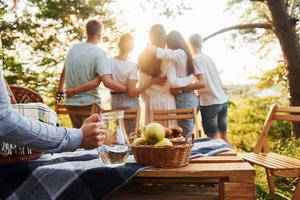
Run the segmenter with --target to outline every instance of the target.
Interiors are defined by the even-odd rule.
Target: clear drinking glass
[[[106,125],[107,126],[107,130],[105,134],[106,136],[104,144],[99,147],[98,148],[98,152],[100,160],[101,161],[103,165],[112,167],[117,166],[124,165],[129,155],[130,149],[130,145],[126,132],[124,125],[124,111],[113,111],[115,112],[110,112],[101,114],[101,117],[103,121]]]

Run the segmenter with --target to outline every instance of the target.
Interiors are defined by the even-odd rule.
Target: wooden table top
[[[161,168],[152,168],[146,169],[138,173],[137,177],[166,177],[170,178],[197,177],[217,177],[240,176],[251,176],[251,177],[255,176],[255,169],[248,163],[243,160],[237,156],[236,152],[232,151],[230,152],[226,152],[219,154],[215,156],[205,157],[201,157],[195,158],[191,160],[188,166],[180,168],[167,169]]]

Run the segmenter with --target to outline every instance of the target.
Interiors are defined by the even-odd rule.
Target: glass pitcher
[[[106,133],[105,134],[106,136],[104,144],[99,147],[98,148],[98,152],[100,160],[102,164],[103,165],[112,167],[117,166],[124,165],[129,155],[130,149],[130,145],[126,132],[124,125],[124,111],[113,111],[115,112],[110,112],[101,114],[101,117],[103,121],[107,127]]]

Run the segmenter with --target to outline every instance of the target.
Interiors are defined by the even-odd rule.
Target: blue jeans
[[[218,133],[226,133],[227,131],[227,114],[228,106],[227,102],[223,104],[218,104],[206,106],[200,106],[201,111],[202,123],[205,134],[209,136],[213,136]]]
[[[199,100],[197,96],[194,93],[190,92],[186,92],[188,93],[183,93],[176,96],[175,95],[176,103],[176,108],[192,108],[196,107],[196,109],[199,105]],[[185,135],[189,133],[193,132],[194,125],[195,123],[193,119],[185,119],[183,120],[178,120],[178,125],[183,128],[184,133]]]

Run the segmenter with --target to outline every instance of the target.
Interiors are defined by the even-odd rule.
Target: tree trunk
[[[289,15],[285,4],[283,0],[267,0],[267,3],[272,16],[273,24],[275,31],[280,43],[285,59],[287,65],[288,77],[290,96],[290,102],[292,106],[300,106],[300,50],[299,39],[296,33],[294,23],[292,19]],[[295,123],[293,127],[294,133],[296,137],[300,137],[300,123]]]

